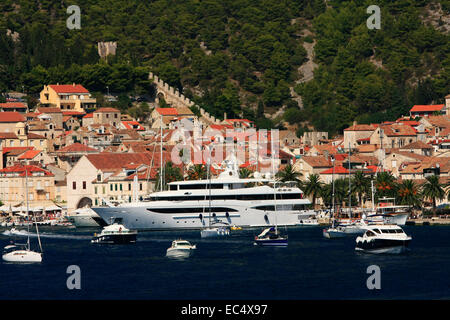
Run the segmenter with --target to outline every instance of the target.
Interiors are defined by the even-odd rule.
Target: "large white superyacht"
[[[92,208],[105,222],[109,223],[117,218],[121,219],[123,225],[129,229],[142,231],[159,230],[190,229],[202,229],[209,225],[233,225],[243,227],[265,227],[274,225],[283,226],[290,226],[301,225],[301,221],[315,215],[314,211],[308,208],[311,202],[303,196],[303,192],[293,183],[280,187],[278,182],[275,190],[271,179],[256,178],[240,179],[236,166],[227,169],[214,179],[210,179],[172,182],[168,184],[169,190],[152,193],[142,201],[123,203],[116,206],[98,206]],[[274,197],[276,197],[276,211],[274,203]]]

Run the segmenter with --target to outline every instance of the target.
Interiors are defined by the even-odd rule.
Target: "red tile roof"
[[[81,152],[98,152],[98,150],[94,148],[89,147],[86,145],[79,143],[73,143],[73,144],[66,146],[57,151],[59,153]]]
[[[82,118],[93,118],[93,113],[89,113],[87,114]]]
[[[79,84],[73,84],[71,85],[49,85],[49,87],[53,89],[55,92],[60,93],[89,93],[89,91]]]
[[[356,124],[348,128],[344,129],[344,131],[371,131],[375,130],[375,126],[371,124]]]
[[[53,176],[53,174],[49,171],[45,170],[42,168],[32,165],[13,165],[15,166],[7,167],[5,168],[0,170],[0,175],[11,173],[19,173],[20,178],[21,177],[25,177],[27,171],[27,175],[30,176],[35,172],[43,172],[45,176]]]
[[[41,153],[41,150],[29,150],[27,151],[18,157],[19,160],[32,159],[37,156],[37,155]]]
[[[79,116],[87,114],[85,112],[73,111],[62,111],[63,115],[66,116]]]
[[[11,132],[0,132],[0,139],[17,139],[17,135],[15,133]]]
[[[104,108],[97,109],[97,110],[93,112],[96,113],[102,113],[117,112],[117,113],[120,112],[118,109],[108,107],[104,107]]]
[[[13,154],[17,154],[15,155],[21,154],[29,150],[33,150],[35,148],[33,147],[3,147],[2,152],[4,154],[10,153]]]
[[[0,112],[0,122],[24,122],[25,120],[24,116],[17,112]]]
[[[127,129],[131,129],[141,131],[146,130],[138,123],[140,122],[134,121],[122,121],[122,123]],[[134,128],[135,127],[137,128]]]
[[[60,113],[62,112],[60,108],[54,107],[40,107],[35,110],[41,113]]]
[[[160,115],[167,116],[177,116],[178,114],[178,112],[176,108],[156,108],[156,110]]]
[[[440,111],[443,109],[444,105],[445,104],[440,104],[438,105],[415,105],[411,108],[410,112],[429,112]]]
[[[325,170],[319,173],[322,174],[333,174],[334,171],[334,174],[347,174],[349,173],[348,169],[347,169],[342,166],[335,166],[333,172],[333,168],[330,168]]]
[[[10,109],[19,108],[27,108],[27,107],[24,103],[20,102],[9,102],[5,103],[0,103],[0,107],[4,109],[5,109],[12,108]]]
[[[135,163],[140,163],[150,165],[152,158],[152,153],[101,153],[99,154],[90,154],[86,156],[89,161],[98,169],[105,170],[114,170],[124,168],[128,164],[132,162]],[[157,157],[155,156],[154,162],[159,160],[159,156]]]

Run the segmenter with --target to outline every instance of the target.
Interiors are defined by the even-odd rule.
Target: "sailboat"
[[[43,252],[41,243],[39,235],[38,226],[35,220],[34,213],[33,218],[40,250],[40,252],[38,252],[31,250],[29,229],[30,224],[28,224],[27,231],[27,243],[23,244],[11,244],[4,247],[4,251],[2,257],[3,260],[7,262],[30,263],[38,263],[42,262],[42,256]],[[28,191],[28,181],[27,168],[25,165],[26,189],[26,201],[27,215],[29,214]]]
[[[364,233],[366,229],[367,223],[363,220],[356,222],[352,222],[346,224],[338,223],[337,226],[334,217],[332,221],[332,226],[328,229],[323,229],[323,236],[330,239],[333,238],[342,238],[347,235],[356,234],[360,234]],[[350,143],[349,145],[348,163],[349,179],[349,217],[351,222],[351,176],[350,174],[351,170],[351,161],[350,163],[351,152]],[[334,175],[333,177],[333,208],[334,206]],[[333,160],[333,172],[334,170],[334,158]]]
[[[208,169],[209,181],[208,185],[209,189],[209,208],[208,223],[208,227],[205,228],[201,230],[201,237],[204,238],[217,237],[222,236],[226,236],[230,234],[230,232],[229,228],[225,226],[221,226],[213,227],[211,225],[211,150],[210,153],[210,158],[208,161]]]
[[[255,237],[254,245],[271,246],[288,246],[288,239],[287,235],[283,236],[279,233],[277,222],[277,214],[276,191],[276,181],[274,181],[274,187],[273,185],[274,193],[274,200],[275,222],[275,226],[273,227],[266,228],[262,233]],[[271,142],[272,164],[272,170],[274,173],[274,160],[273,156],[274,152],[273,153],[274,148],[273,143],[273,135],[271,135]]]

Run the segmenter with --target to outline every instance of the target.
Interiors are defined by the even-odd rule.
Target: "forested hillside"
[[[426,22],[428,11],[438,8],[447,16],[450,12],[450,1],[417,1],[408,0],[356,1],[290,0],[157,0],[78,0],[77,4],[81,10],[81,30],[71,30],[66,27],[67,7],[74,3],[46,0],[3,0],[0,4],[0,92],[25,89],[28,94],[38,93],[45,83],[81,83],[93,92],[112,92],[126,94],[152,92],[147,76],[150,70],[168,83],[178,88],[212,114],[221,117],[225,111],[229,117],[243,116],[256,121],[260,128],[278,125],[263,115],[287,106],[284,120],[300,126],[300,132],[306,126],[337,133],[353,121],[369,122],[401,115],[414,103],[438,102],[449,92],[450,60],[449,35]],[[315,41],[315,62],[320,66],[315,70],[313,80],[296,86],[296,80],[301,76],[297,70],[307,60],[303,41]],[[366,8],[374,3],[381,6],[382,30],[368,30]],[[117,53],[106,60],[98,58],[97,42],[117,41]],[[300,110],[290,91],[292,87],[303,98],[304,110]],[[305,27],[312,32],[314,36],[302,36]]]

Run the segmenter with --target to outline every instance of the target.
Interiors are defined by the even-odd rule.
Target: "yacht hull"
[[[108,207],[93,207],[92,209],[105,221],[111,221],[117,218],[122,218],[123,224],[126,228],[141,231],[184,230],[193,230],[204,229],[209,226],[209,218],[198,212],[188,212],[180,214],[158,213],[152,211],[152,204],[150,201],[147,205]],[[253,209],[243,205],[231,205],[227,203],[218,204],[214,205],[230,208],[230,212],[221,212],[213,213],[214,217],[211,220],[211,224],[219,223],[238,226],[246,228],[271,226],[276,224],[281,225],[292,226],[301,225],[300,221],[315,213],[310,210],[303,212],[296,212],[290,211],[286,212],[264,211]],[[181,203],[171,203],[167,205],[172,207],[192,205],[194,209],[198,209],[199,205],[197,201],[193,204]]]

